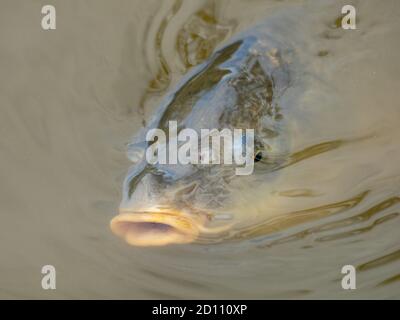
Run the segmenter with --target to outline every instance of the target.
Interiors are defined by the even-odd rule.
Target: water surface
[[[0,173],[0,298],[388,298],[400,298],[400,218],[400,133],[399,30],[400,3],[396,0],[352,2],[357,9],[357,30],[343,30],[336,24],[344,1],[224,1],[105,1],[93,0],[53,1],[57,11],[57,30],[44,32],[40,26],[42,1],[2,1],[0,37],[0,109],[0,162],[2,169]],[[291,161],[274,175],[265,187],[244,194],[245,205],[235,207],[237,223],[232,231],[206,243],[155,248],[130,247],[112,235],[108,225],[120,204],[122,180],[130,164],[125,153],[127,143],[151,116],[163,97],[189,69],[205,60],[216,47],[237,33],[288,9],[302,16],[279,23],[281,36],[292,43],[302,71],[296,81],[301,97],[296,103],[291,136]],[[357,267],[357,290],[349,292],[341,288],[341,267],[348,264]],[[41,288],[41,266],[53,264],[57,271],[57,290],[48,292]]]

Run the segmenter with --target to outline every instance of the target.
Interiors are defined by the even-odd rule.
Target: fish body
[[[287,90],[292,84],[292,70],[293,50],[287,43],[280,41],[266,25],[259,25],[235,37],[212,54],[205,62],[189,71],[175,88],[166,96],[149,125],[140,132],[128,148],[128,154],[134,164],[129,171],[123,185],[123,197],[120,208],[120,214],[111,221],[111,230],[132,245],[158,245],[193,242],[209,230],[207,226],[211,220],[220,218],[228,220],[232,218],[229,210],[235,203],[235,189],[245,181],[247,177],[236,175],[235,165],[217,164],[171,164],[149,163],[145,155],[152,142],[146,141],[146,133],[155,128],[168,132],[171,121],[177,122],[177,132],[189,128],[201,134],[202,129],[254,130],[254,170],[251,175],[259,175],[258,183],[269,183],[263,178],[266,172],[275,171],[287,159],[290,147],[290,123],[286,115],[293,106],[289,106],[283,99]]]

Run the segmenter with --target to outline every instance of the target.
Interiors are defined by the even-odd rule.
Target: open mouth
[[[113,218],[110,223],[111,230],[118,236],[124,239],[128,244],[136,246],[159,246],[171,244],[181,244],[193,242],[197,238],[199,231],[194,221],[187,217],[179,214],[159,212],[126,212],[122,211],[122,213]]]

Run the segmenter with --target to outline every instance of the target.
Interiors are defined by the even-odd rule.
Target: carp
[[[236,36],[213,53],[206,61],[190,70],[170,93],[164,99],[151,122],[140,132],[128,147],[128,157],[134,162],[125,179],[123,186],[123,196],[118,215],[111,220],[111,230],[130,245],[149,246],[197,242],[203,235],[216,234],[230,227],[234,220],[233,208],[243,199],[239,196],[245,184],[258,184],[269,183],[269,179],[265,179],[265,174],[278,170],[287,159],[290,149],[290,122],[286,115],[294,106],[284,99],[286,90],[292,85],[292,71],[293,50],[289,44],[275,36],[273,31],[264,25],[258,25]],[[237,164],[168,163],[149,163],[146,157],[146,152],[156,141],[146,141],[146,134],[151,130],[157,129],[167,133],[170,121],[176,122],[178,133],[187,128],[200,132],[205,129],[254,130],[252,161],[255,166],[251,176],[237,175]],[[233,143],[230,148],[247,148],[241,143]]]

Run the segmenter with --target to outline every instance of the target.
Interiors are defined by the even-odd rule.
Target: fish
[[[140,131],[128,146],[128,157],[133,163],[123,183],[123,194],[118,215],[112,218],[110,226],[113,233],[133,246],[159,246],[173,244],[184,244],[200,242],[210,235],[217,237],[222,232],[228,232],[235,220],[234,207],[241,201],[241,207],[246,206],[246,198],[240,197],[244,185],[260,185],[271,182],[272,177],[266,178],[266,174],[277,171],[286,164],[290,155],[290,128],[293,122],[290,116],[291,109],[295,108],[291,99],[285,99],[288,90],[293,86],[295,53],[290,43],[266,25],[262,24],[253,27],[239,34],[215,50],[206,61],[191,69],[182,79],[173,90],[166,95],[148,125]],[[146,140],[146,134],[153,129],[160,129],[167,133],[171,121],[176,121],[178,133],[187,127],[200,133],[201,129],[253,129],[254,133],[252,160],[254,164],[254,170],[250,176],[236,174],[236,164],[172,164],[150,163],[146,158],[146,152],[153,142]],[[231,148],[239,148],[234,143]]]

